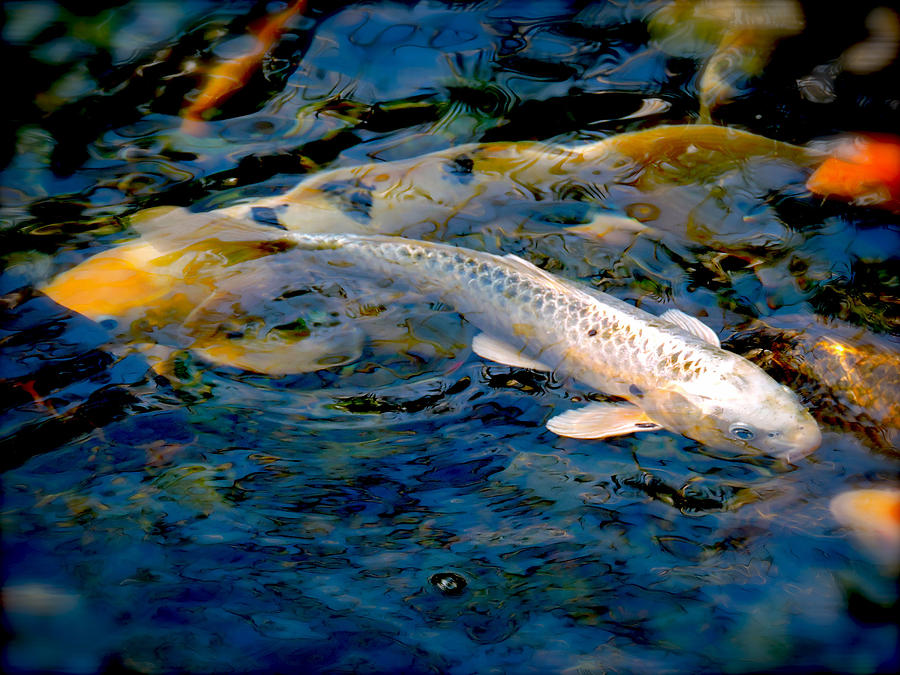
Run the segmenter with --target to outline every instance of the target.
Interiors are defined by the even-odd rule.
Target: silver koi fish
[[[352,269],[354,275],[363,275],[409,287],[452,306],[482,332],[473,339],[473,350],[481,357],[509,365],[556,372],[626,401],[617,403],[596,402],[551,418],[546,427],[561,436],[586,439],[663,429],[682,434],[710,447],[746,454],[765,454],[794,461],[816,450],[822,438],[818,426],[796,395],[746,359],[722,349],[714,332],[699,320],[673,309],[658,317],[582,284],[559,278],[514,255],[499,256],[448,245],[380,235],[283,233],[284,248],[315,252],[316,262]]]

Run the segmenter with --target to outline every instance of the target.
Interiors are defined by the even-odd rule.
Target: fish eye
[[[755,436],[755,432],[747,426],[736,422],[729,427],[729,433],[734,437],[740,440],[747,441],[752,440]]]

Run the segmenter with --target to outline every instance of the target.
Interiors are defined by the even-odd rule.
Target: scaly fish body
[[[599,403],[552,418],[547,427],[565,436],[595,438],[665,427],[716,448],[781,456],[791,460],[812,452],[821,441],[818,427],[794,394],[744,358],[720,348],[712,331],[696,320],[674,311],[658,317],[589,287],[556,277],[515,256],[498,256],[447,245],[376,235],[290,233],[284,236],[296,249],[315,251],[317,262],[352,267],[354,275],[366,274],[405,285],[453,306],[485,334],[476,336],[473,347],[478,354],[505,363],[554,371],[626,400],[634,405]]]

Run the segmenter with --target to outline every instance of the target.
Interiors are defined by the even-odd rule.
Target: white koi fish
[[[483,358],[514,366],[554,372],[571,377],[627,402],[595,403],[551,417],[546,427],[561,436],[591,439],[666,428],[711,447],[746,454],[765,454],[794,461],[814,451],[822,440],[818,426],[794,393],[746,359],[722,349],[714,332],[698,320],[673,309],[658,317],[582,284],[559,278],[514,255],[499,256],[443,244],[377,235],[283,233],[284,250],[313,251],[316,263],[352,269],[353,273],[408,287],[454,307],[481,331],[473,340],[473,350]]]

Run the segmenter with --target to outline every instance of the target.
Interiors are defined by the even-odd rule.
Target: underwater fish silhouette
[[[304,372],[330,365],[340,365],[358,356],[362,335],[351,325],[332,321],[327,311],[315,310],[316,332],[310,332],[308,305],[297,307],[298,300],[282,300],[268,294],[268,288],[259,288],[249,281],[248,266],[273,252],[264,243],[272,228],[235,221],[216,214],[187,214],[187,219],[178,217],[182,210],[150,209],[132,219],[132,226],[152,230],[148,235],[95,255],[38,288],[57,303],[105,325],[118,340],[143,353],[156,371],[168,376],[174,351],[191,350],[212,362],[270,375]],[[317,307],[330,308],[330,301],[320,293],[316,302]],[[342,348],[348,355],[341,360],[333,357]],[[239,284],[229,282],[235,275],[243,275]],[[235,316],[232,307],[240,304],[241,316]],[[155,225],[161,211],[163,226]]]
[[[457,219],[488,223],[512,213],[524,221],[540,221],[551,205],[566,204],[564,224],[578,227],[581,234],[602,234],[618,229],[634,232],[662,228],[685,229],[685,220],[707,197],[719,176],[741,169],[753,158],[783,163],[805,169],[820,164],[828,155],[815,149],[791,145],[740,130],[712,125],[670,125],[613,136],[594,143],[568,146],[537,142],[472,143],[402,160],[371,163],[319,172],[305,179],[289,192],[220,209],[220,214],[305,232],[343,232],[393,234],[417,238],[441,238]],[[698,186],[698,191],[680,190]]]
[[[870,488],[850,490],[842,493],[832,499],[829,506],[832,514],[841,525],[848,527],[862,545],[875,559],[884,564],[895,568],[900,565],[900,488]]]
[[[473,224],[508,228],[510,224],[533,233],[538,226],[588,237],[633,236],[644,233],[682,241],[686,238],[719,248],[761,237],[758,219],[720,225],[740,205],[716,207],[723,198],[720,182],[724,176],[736,176],[735,191],[758,193],[762,204],[767,193],[780,185],[755,185],[764,171],[753,163],[766,163],[781,178],[790,166],[801,190],[805,174],[808,189],[819,195],[864,200],[864,195],[892,194],[899,170],[883,159],[892,146],[885,141],[873,145],[870,154],[848,167],[841,188],[828,175],[828,162],[845,154],[853,139],[841,139],[818,145],[797,146],[736,129],[710,125],[671,125],[617,135],[588,145],[566,146],[535,142],[482,143],[459,146],[408,159],[351,166],[315,173],[285,193],[218,209],[222,215],[303,232],[377,233],[438,240],[463,232]],[[781,235],[784,227],[774,215],[770,224]],[[870,197],[867,204],[891,207]],[[852,177],[866,175],[854,188]],[[547,221],[562,214],[562,223]]]
[[[701,122],[710,122],[712,111],[746,91],[746,80],[760,74],[779,40],[798,33],[804,28],[805,22],[801,5],[794,0],[761,0],[757,2],[747,2],[743,0],[675,0],[662,6],[651,15],[648,24],[651,40],[664,51],[672,55],[694,57],[709,54],[703,61],[697,85]]]

